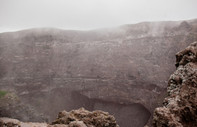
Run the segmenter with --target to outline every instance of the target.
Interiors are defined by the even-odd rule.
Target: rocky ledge
[[[110,113],[104,112],[99,110],[91,112],[84,109],[85,108],[81,108],[77,110],[73,110],[69,112],[65,111],[63,111],[59,113],[57,118],[52,124],[42,123],[21,122],[19,120],[7,118],[0,118],[0,127],[119,127],[116,123],[115,118],[111,115],[108,114]]]
[[[163,104],[164,106],[155,109],[153,117],[153,127],[197,127],[197,42],[194,42],[184,50],[176,54],[176,65],[177,69],[176,70],[170,77],[167,90],[168,94],[168,95],[165,99]]]

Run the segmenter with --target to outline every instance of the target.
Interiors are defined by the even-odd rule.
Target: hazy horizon
[[[197,8],[194,6],[197,5],[197,0],[176,0],[172,1],[168,0],[164,1],[160,0],[152,0],[148,1],[142,0],[136,0],[132,1],[128,0],[85,0],[81,1],[73,0],[72,1],[66,0],[53,0],[49,1],[45,0],[36,0],[32,1],[28,0],[19,0],[15,1],[9,0],[0,0],[0,18],[1,16],[0,25],[0,33],[4,32],[15,31],[32,28],[45,28],[47,27],[52,28],[56,28],[70,30],[91,30],[95,29],[116,27],[121,25],[128,24],[134,24],[142,22],[153,21],[175,21],[197,19]]]

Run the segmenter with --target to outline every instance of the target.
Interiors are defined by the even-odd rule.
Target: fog
[[[72,29],[85,30],[101,28],[106,27],[112,27],[125,24],[129,24],[141,22],[146,21],[155,21],[178,20],[183,20],[197,18],[197,7],[196,9],[197,1],[195,0],[147,0],[85,0],[32,0],[19,0],[15,1],[11,0],[0,0],[0,32],[17,30],[30,28],[37,27],[52,27],[66,29]]]

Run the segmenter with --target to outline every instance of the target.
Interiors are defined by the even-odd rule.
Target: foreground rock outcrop
[[[0,118],[0,127],[119,127],[116,122],[114,117],[108,113],[107,112],[99,111],[99,110],[91,112],[84,109],[85,108],[81,108],[77,110],[73,110],[69,112],[65,111],[63,111],[59,113],[57,118],[52,124],[42,123],[23,122],[20,121],[15,119],[5,118]]]
[[[176,65],[177,69],[170,77],[167,90],[169,96],[165,98],[164,102],[164,106],[156,109],[154,113],[153,120],[153,126],[156,127],[197,127],[197,42],[194,42],[184,50],[176,54]]]
[[[116,123],[115,118],[111,115],[109,115],[109,113],[97,110],[92,112],[88,111],[83,108],[81,108],[77,110],[73,110],[69,112],[65,111],[63,111],[58,114],[58,118],[53,122],[52,121],[53,126],[55,124],[60,124],[73,125],[71,126],[77,125],[81,125],[80,127],[113,127],[118,127],[118,125]]]

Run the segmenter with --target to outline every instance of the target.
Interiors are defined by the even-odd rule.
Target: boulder
[[[85,108],[81,108],[77,110],[73,110],[69,112],[65,111],[60,112],[58,115],[57,119],[53,122],[52,121],[52,125],[55,124],[65,124],[69,126],[70,127],[119,127],[116,122],[114,117],[111,115],[108,114],[110,113],[104,112],[99,110],[91,112],[87,110],[83,109]]]

